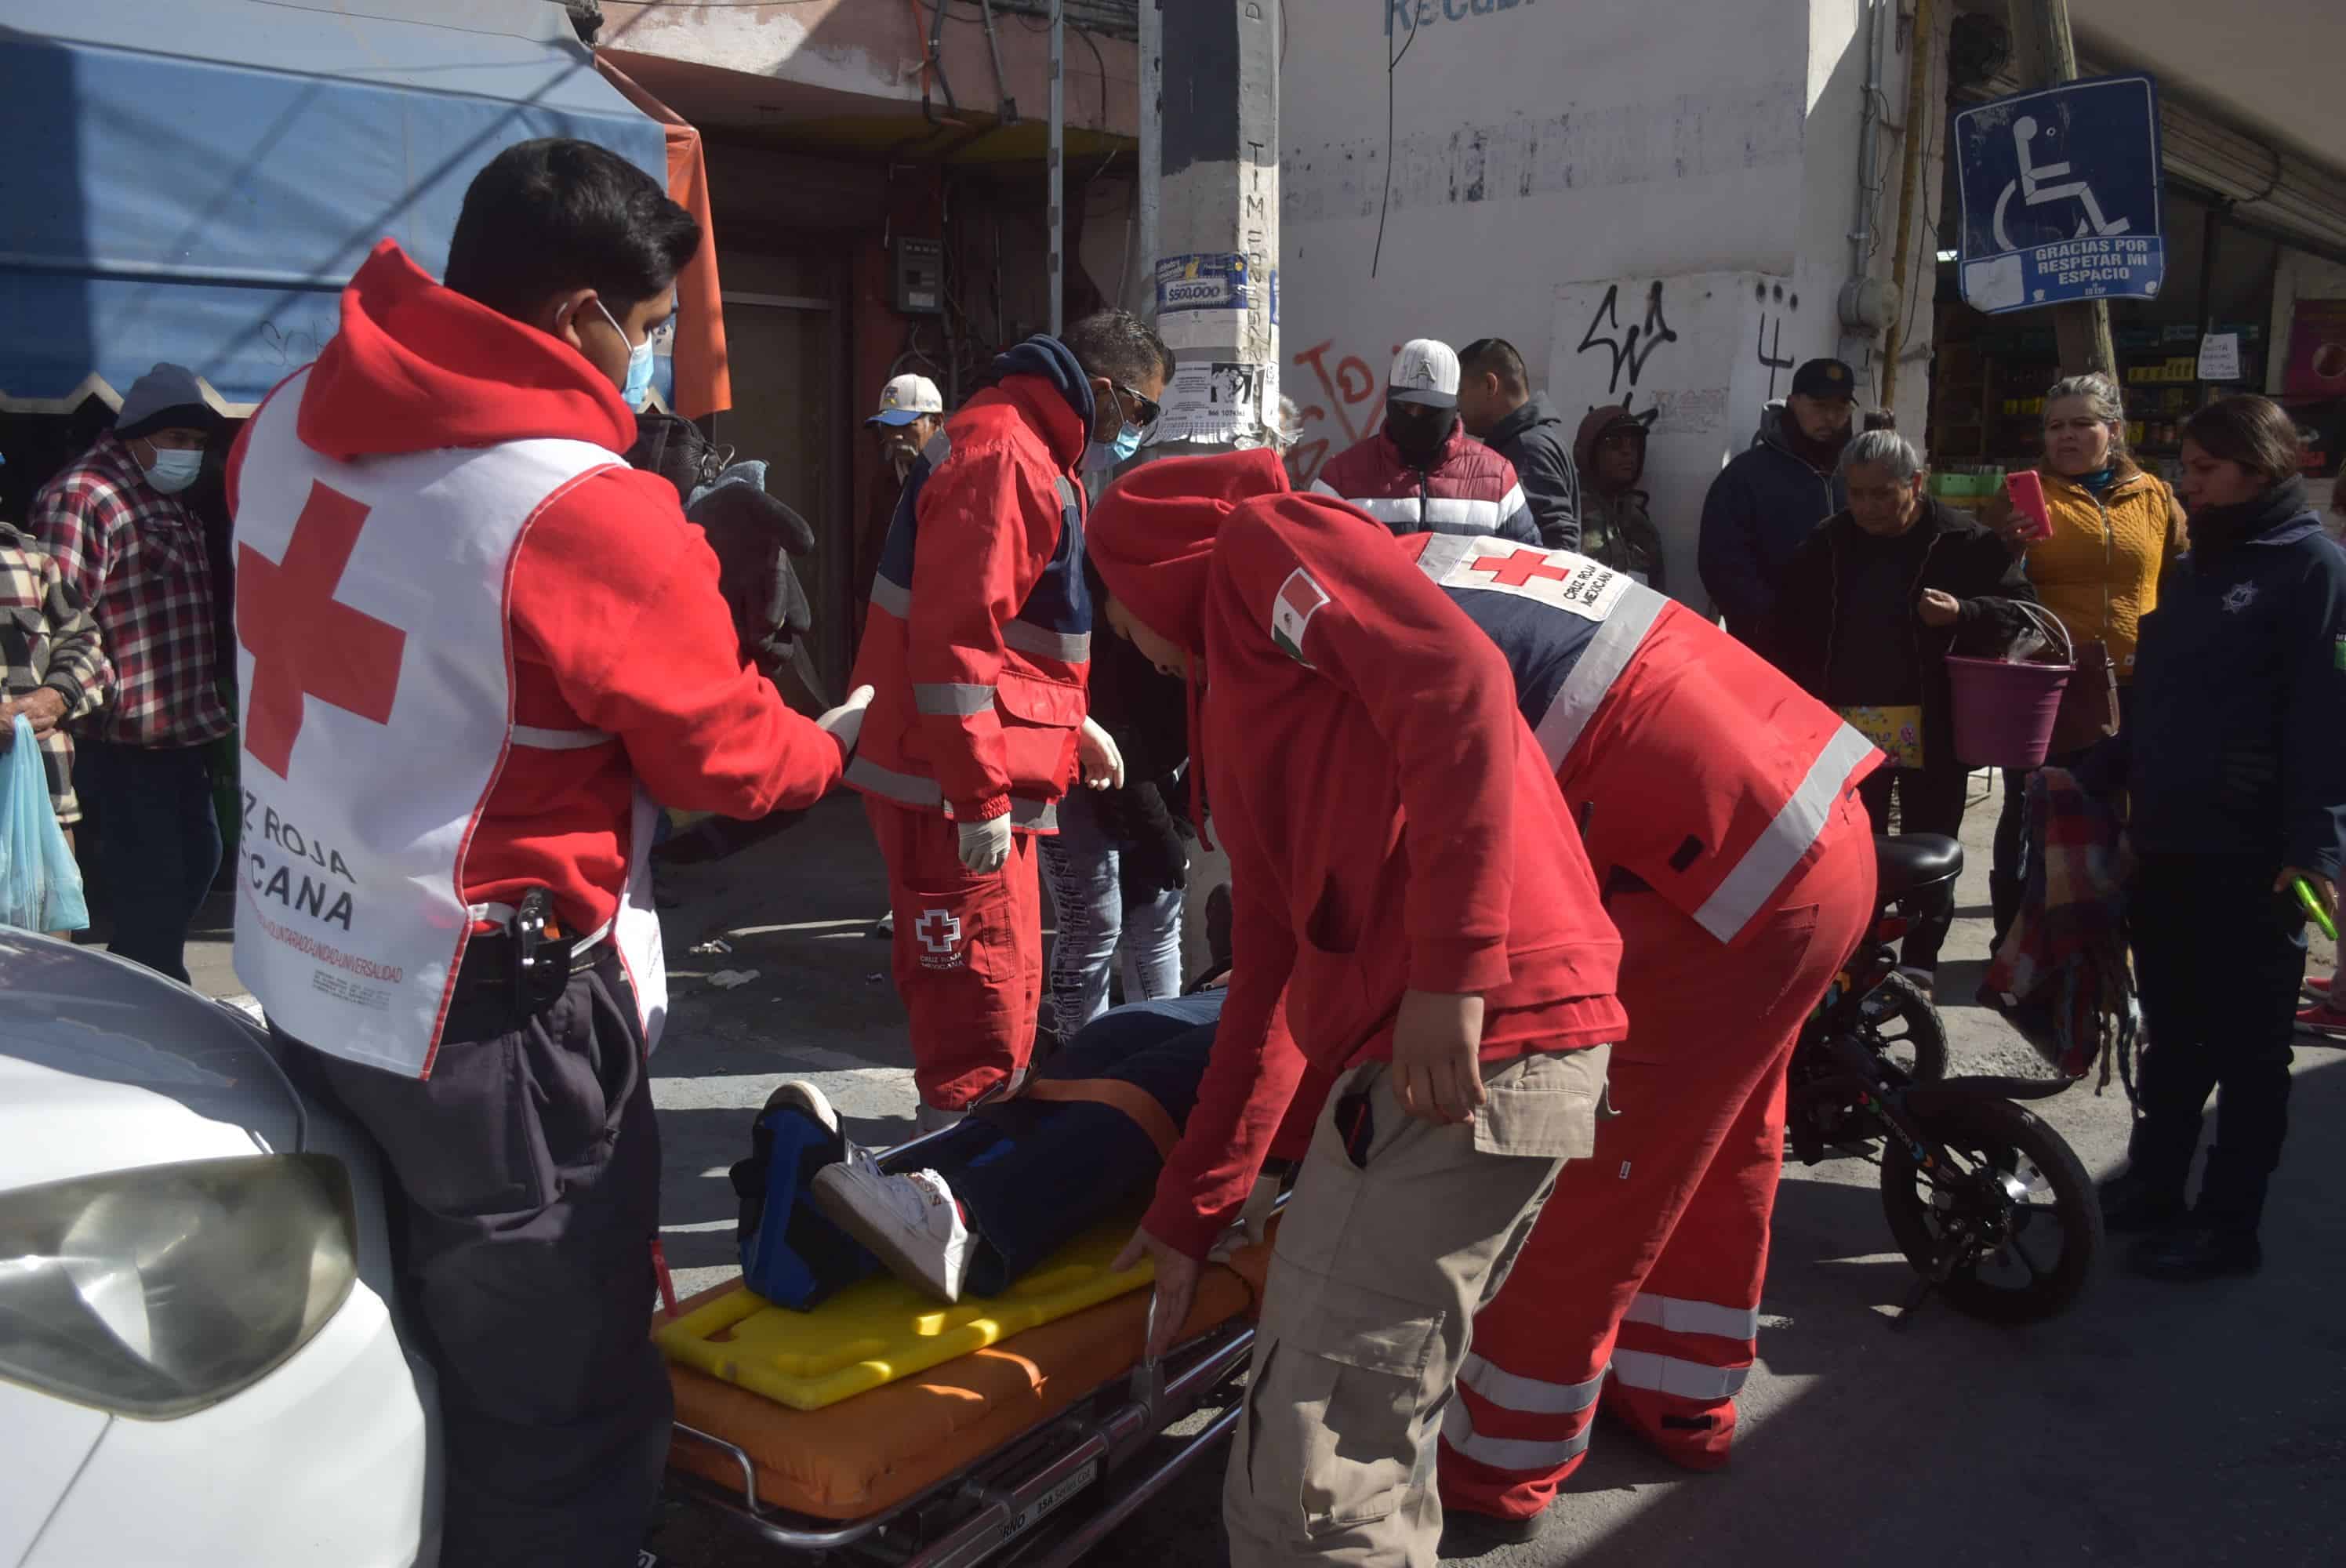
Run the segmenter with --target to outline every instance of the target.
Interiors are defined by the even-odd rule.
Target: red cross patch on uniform
[[[1270,629],[1273,642],[1289,657],[1308,668],[1315,667],[1304,654],[1302,646],[1311,617],[1331,600],[1327,592],[1301,567],[1291,572],[1281,585],[1274,602]]]

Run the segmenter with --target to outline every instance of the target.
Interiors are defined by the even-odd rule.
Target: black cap
[[[1815,359],[1801,364],[1796,372],[1790,389],[1792,394],[1854,402],[1858,400],[1854,373],[1846,363],[1835,359]]]

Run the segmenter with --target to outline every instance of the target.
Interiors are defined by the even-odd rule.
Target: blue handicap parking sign
[[[1983,311],[2001,313],[2098,297],[2156,298],[2163,283],[2165,269],[2157,87],[2153,77],[2137,74],[2088,79],[1998,99],[1962,110],[1953,117],[1962,208],[1960,283],[1964,300]]]

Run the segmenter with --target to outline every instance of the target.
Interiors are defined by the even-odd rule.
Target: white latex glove
[[[844,703],[827,711],[818,718],[816,724],[833,737],[844,753],[852,756],[856,747],[866,711],[874,696],[874,689],[870,684],[854,688]]]
[[[958,823],[959,856],[967,870],[983,874],[999,871],[1009,858],[1012,838],[1010,818],[1005,814],[984,821]]]
[[[1080,727],[1078,747],[1080,773],[1086,786],[1094,790],[1123,786],[1125,779],[1125,769],[1119,751],[1111,737],[1087,716]]]

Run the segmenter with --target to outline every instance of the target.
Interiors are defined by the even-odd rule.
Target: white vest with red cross
[[[608,739],[598,732],[518,729],[510,720],[509,595],[514,565],[526,530],[550,497],[621,458],[592,443],[543,439],[335,463],[301,443],[296,432],[307,371],[280,386],[255,416],[245,438],[235,522],[244,827],[238,850],[235,969],[279,1028],[327,1054],[413,1076],[428,1077],[464,952],[476,922],[500,921],[509,911],[467,906],[464,862],[488,795],[514,746],[566,749]],[[632,833],[633,871],[613,929],[649,1039],[665,1013],[665,972],[645,869],[653,814],[639,791]]]
[[[1869,741],[1739,641],[1672,599],[1589,557],[1491,538],[1419,535],[1400,543],[1508,657],[1522,713],[1553,767],[1600,881],[1624,871],[1642,881],[1722,942],[1733,944],[1780,902],[1787,881],[1815,852],[1839,801],[1885,759]]]

